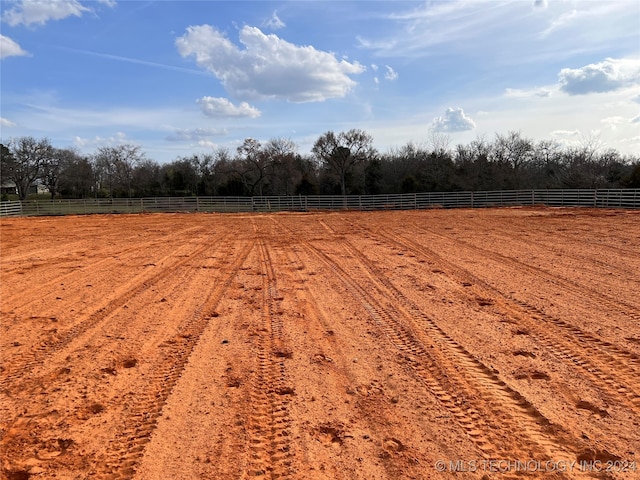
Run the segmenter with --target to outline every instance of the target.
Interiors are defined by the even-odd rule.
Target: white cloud
[[[272,30],[277,30],[285,27],[287,25],[277,16],[277,11],[274,11],[270,19],[269,19],[263,23],[263,26]]]
[[[236,106],[226,98],[218,98],[206,96],[196,101],[200,106],[204,114],[210,117],[245,117],[256,118],[260,116],[261,112],[254,107],[250,106],[247,102],[243,102]]]
[[[374,72],[377,72],[378,70],[378,65],[374,64],[371,64],[371,67]]]
[[[560,89],[570,95],[578,95],[583,94],[613,91],[631,85],[640,83],[640,59],[616,59],[608,58],[599,63],[591,64],[575,69],[565,68],[560,71],[559,76]]]
[[[572,10],[565,12],[553,19],[548,27],[543,31],[540,34],[541,37],[546,37],[556,30],[564,28],[568,25],[572,23],[577,22],[582,17],[588,16],[590,14],[587,12],[580,12],[576,9],[572,9]]]
[[[551,132],[551,136],[561,138],[574,137],[578,137],[581,135],[579,130],[575,130],[556,130]]]
[[[443,117],[438,117],[433,120],[431,127],[435,132],[460,132],[474,129],[476,126],[475,122],[465,114],[462,108],[453,108],[449,107],[446,111]]]
[[[16,123],[13,122],[5,118],[1,117],[0,118],[0,126],[7,127],[13,127],[17,126]]]
[[[209,140],[199,140],[197,144],[198,144],[199,147],[201,147],[209,149],[215,149],[219,146],[216,143]]]
[[[630,123],[640,123],[640,114],[634,117],[629,120]]]
[[[620,116],[611,116],[613,117],[608,117],[601,120],[601,124],[602,123],[606,125],[612,130],[616,130],[617,125],[624,123],[626,120],[624,117]]]
[[[507,88],[505,91],[505,96],[511,98],[519,98],[542,97],[548,97],[552,95],[552,90],[548,88],[536,88],[528,90],[521,89]]]
[[[4,12],[2,20],[12,26],[23,24],[27,26],[33,24],[38,24],[43,25],[50,20],[60,20],[72,16],[81,17],[84,12],[92,12],[90,8],[84,6],[76,0],[22,0],[13,8]]]
[[[445,46],[450,51],[460,46],[479,46],[479,38],[485,35],[493,37],[491,46],[495,47],[496,40],[492,32],[499,29],[501,25],[512,24],[515,17],[514,12],[521,9],[518,5],[500,4],[496,6],[494,1],[480,0],[476,1],[441,1],[411,2],[409,8],[389,14],[387,18],[392,24],[393,28],[386,34],[381,32],[369,38],[358,35],[356,38],[361,48],[373,50],[378,56],[394,58],[403,57],[418,57],[434,55],[436,46]],[[398,1],[401,9],[407,4]]]
[[[385,75],[385,79],[389,81],[393,81],[397,79],[398,78],[398,74],[393,68],[388,65],[385,65],[386,70]]]
[[[640,93],[635,95],[630,98],[631,101],[636,103],[640,103]]]
[[[176,40],[176,47],[183,57],[195,57],[196,63],[216,76],[232,96],[244,99],[285,99],[292,102],[314,102],[323,101],[330,98],[343,97],[355,87],[356,83],[348,76],[364,72],[365,68],[357,62],[351,63],[344,60],[338,61],[333,53],[320,51],[311,46],[298,46],[284,40],[273,34],[265,35],[256,27],[244,26],[240,31],[240,42],[245,48],[239,48],[215,28],[207,25],[189,27],[186,34]]]
[[[555,139],[562,147],[567,148],[578,147],[583,141],[584,137],[580,131],[576,129],[577,130],[555,130],[550,133],[551,137]]]
[[[228,133],[225,129],[203,128],[196,128],[194,129],[177,129],[173,134],[166,137],[166,140],[171,141],[203,141],[209,137],[218,136],[224,136]]]
[[[94,147],[103,146],[107,146],[111,145],[115,146],[129,143],[133,143],[124,132],[116,132],[113,136],[107,137],[96,136],[93,138],[83,138],[79,136],[74,136],[73,141],[74,145],[80,148]]]
[[[615,46],[615,51],[637,51],[638,2],[620,0],[607,2],[566,0],[552,2],[536,1],[450,0],[445,1],[395,2],[397,11],[386,16],[389,24],[373,34],[355,36],[359,46],[372,51],[377,56],[397,59],[401,57],[413,58],[464,55],[467,61],[481,60],[484,64],[512,65],[541,63],[541,69],[559,59],[570,58],[572,54],[602,51]]]
[[[8,37],[0,34],[0,60],[12,56],[21,56],[28,55],[28,52],[24,51],[17,43]]]

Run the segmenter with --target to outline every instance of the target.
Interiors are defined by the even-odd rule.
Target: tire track
[[[521,244],[526,248],[533,244],[544,251],[548,252],[552,252],[559,257],[569,257],[582,263],[586,262],[597,266],[605,270],[628,275],[636,275],[638,270],[633,268],[629,268],[626,264],[630,258],[638,258],[637,253],[630,257],[621,257],[626,261],[621,261],[615,266],[607,262],[591,256],[581,255],[570,249],[563,249],[558,247],[556,242],[541,240],[534,241],[529,234],[525,240],[520,240],[517,234],[527,233],[526,229],[519,230],[515,235],[514,231],[505,229],[497,225],[492,225],[490,233],[501,232],[499,239]],[[479,230],[483,227],[479,222],[471,220],[469,223]],[[539,235],[556,235],[556,232],[547,231]],[[454,240],[460,241],[459,237]],[[573,237],[573,241],[578,240]]]
[[[74,269],[72,271],[43,282],[38,282],[37,287],[37,291],[46,291],[51,292],[55,291],[54,286],[56,287],[67,280],[77,278],[83,271],[102,272],[105,279],[110,277],[110,271],[109,267],[114,261],[114,257],[120,258],[127,255],[142,251],[155,251],[156,247],[169,244],[172,240],[181,238],[189,232],[194,232],[203,228],[197,225],[171,234],[160,239],[156,239],[145,242],[139,242],[130,247],[114,253],[110,256],[94,262],[92,262],[80,270]],[[14,305],[14,310],[23,309],[39,301],[44,295],[21,304],[13,300],[22,298],[22,292],[16,292],[14,295],[3,298],[3,302],[10,305]],[[65,244],[65,250],[70,248]],[[34,285],[30,285],[31,290]]]
[[[87,421],[93,415],[103,411],[112,412],[122,411],[123,403],[134,401],[135,397],[126,385],[114,386],[112,380],[103,378],[119,375],[121,369],[128,369],[141,364],[140,376],[134,380],[146,383],[148,370],[154,371],[154,366],[160,356],[177,344],[182,344],[192,335],[183,331],[186,317],[183,312],[200,311],[211,293],[201,288],[196,296],[174,304],[172,312],[168,312],[169,318],[180,319],[180,323],[166,324],[162,318],[142,317],[132,324],[129,315],[115,316],[109,324],[110,329],[105,341],[103,330],[83,339],[64,360],[65,353],[46,362],[48,373],[35,377],[27,378],[6,394],[20,398],[31,398],[19,415],[11,419],[7,418],[3,423],[8,433],[0,441],[0,448],[19,465],[26,454],[36,446],[38,436],[33,436],[36,431],[45,436],[55,431],[57,435],[68,435],[70,428],[79,426],[78,420]],[[181,269],[178,275],[169,276],[161,285],[167,283],[171,290],[164,290],[162,294],[172,299],[172,293],[189,286],[189,280],[202,280],[202,276],[194,276],[191,269]],[[92,361],[84,370],[69,369],[69,358],[77,354],[84,355],[86,345],[100,345],[95,353],[91,353]],[[227,266],[234,258],[232,246],[225,242],[213,247],[223,249],[218,256],[221,260],[214,270],[202,270],[202,272],[221,272],[220,281]],[[95,461],[81,460],[76,456],[67,454],[63,457],[67,463],[80,462],[90,466]],[[50,411],[54,407],[55,426],[46,417],[39,421],[41,411]],[[148,327],[165,327],[155,339],[148,332]],[[24,417],[32,417],[34,411],[36,417],[27,428],[24,424]],[[107,399],[103,397],[105,387],[112,391]],[[70,385],[70,371],[77,381]],[[116,352],[120,360],[108,360]],[[71,404],[64,399],[75,397],[75,401]],[[147,298],[141,298],[141,304],[145,306]],[[53,463],[57,463],[59,459],[53,458]],[[167,340],[159,345],[162,339]]]
[[[353,297],[359,301],[397,349],[402,352],[409,366],[454,418],[476,445],[485,458],[513,458],[524,445],[527,450],[521,452],[521,458],[528,458],[533,451],[542,459],[575,458],[577,452],[566,447],[566,439],[558,440],[552,433],[554,429],[542,414],[520,394],[506,385],[488,368],[445,333],[428,317],[415,308],[420,313],[421,324],[426,323],[426,334],[417,333],[411,313],[391,305],[386,308],[374,299],[379,294],[383,298],[389,298],[389,293],[376,282],[366,281],[366,286],[361,285],[362,279],[357,280],[326,254],[313,246],[307,244],[306,247],[339,278]],[[503,427],[492,418],[497,413],[512,429]],[[460,394],[460,392],[478,392],[477,396]],[[404,299],[405,307],[410,304],[408,299]],[[520,428],[525,432],[518,432]]]
[[[387,405],[394,402],[393,397],[387,397],[380,382],[374,380],[366,387],[358,386],[351,392],[358,397],[353,403],[358,410],[358,417],[370,432],[386,432],[376,442],[378,457],[384,459],[382,466],[387,478],[424,478],[424,466],[420,468],[421,462],[410,454],[406,454],[405,449],[411,449],[403,439],[408,434],[402,425],[391,428],[399,419],[387,411]],[[345,327],[329,317],[322,307],[322,294],[305,284],[308,278],[303,272],[311,265],[318,266],[316,256],[303,246],[299,246],[299,230],[295,232],[285,224],[272,217],[270,218],[277,227],[277,238],[285,238],[284,246],[296,245],[292,248],[282,248],[280,253],[284,258],[291,276],[300,287],[297,288],[299,297],[305,304],[305,320],[316,323],[330,343],[331,356],[327,357],[325,353],[316,354],[317,362],[330,362],[332,374],[340,377],[345,385],[354,385],[358,383],[350,366],[352,362],[348,361],[334,335]],[[330,441],[342,443],[343,437],[352,436],[342,430],[342,425],[338,424],[324,423],[315,428],[312,437],[321,441],[325,429],[332,437]],[[333,471],[334,478],[354,478],[347,472]],[[423,386],[419,383],[423,380],[417,377],[417,396],[423,397]],[[410,369],[407,373],[413,384],[416,379],[415,371]],[[363,463],[357,463],[355,469],[360,471],[363,467]],[[336,284],[342,288],[341,279],[334,279]],[[312,260],[308,264],[302,258],[303,254],[307,260]],[[363,462],[360,457],[356,462]]]
[[[254,246],[253,242],[246,240],[239,254],[225,272],[224,280],[214,284],[205,302],[196,310],[192,316],[179,327],[176,338],[162,344],[163,350],[159,363],[153,366],[142,391],[132,394],[125,404],[127,415],[123,420],[124,426],[111,441],[105,456],[91,473],[97,478],[106,480],[127,479],[132,477],[145,449],[168,397],[179,379],[197,342],[207,326],[217,317],[216,309],[229,287],[239,268],[243,265]]]
[[[285,359],[291,355],[283,343],[283,327],[282,314],[279,305],[283,299],[278,292],[276,277],[269,251],[263,238],[258,239],[263,286],[262,322],[258,332],[256,343],[257,370],[251,382],[249,395],[250,409],[247,427],[249,450],[250,456],[247,467],[242,477],[266,476],[266,478],[291,478],[291,467],[293,455],[290,433],[289,403],[295,389],[288,383],[285,366]]]
[[[612,310],[617,311],[623,315],[631,318],[635,321],[640,322],[640,311],[637,306],[630,304],[619,298],[614,298],[609,295],[605,294],[586,285],[582,285],[569,279],[561,277],[542,269],[530,265],[521,261],[475,245],[460,239],[428,231],[420,227],[418,228],[422,233],[438,237],[448,242],[452,241],[465,246],[469,249],[482,253],[478,256],[485,258],[493,258],[499,263],[513,266],[514,270],[519,271],[525,271],[535,276],[544,278],[559,289],[565,291],[571,292],[578,297],[598,298],[600,303]],[[588,296],[584,294],[588,291]]]
[[[20,380],[8,387],[6,391],[36,394],[56,390],[55,382],[60,376],[60,371],[64,371],[67,362],[56,361],[55,355],[59,360],[66,352],[69,358],[76,352],[82,352],[89,345],[101,345],[101,349],[94,356],[102,352],[118,352],[119,357],[127,359],[134,358],[140,352],[144,342],[149,336],[147,328],[155,326],[141,320],[131,325],[130,317],[119,315],[115,312],[106,317],[105,321],[109,334],[105,334],[104,329],[97,327],[94,331],[90,330],[75,338],[64,348],[57,352],[48,352],[47,361],[40,365],[48,368],[46,372],[35,375],[22,374]],[[161,282],[168,282],[167,289],[162,292],[164,302],[168,298],[172,299],[180,295],[180,291],[191,281],[194,275],[192,269],[179,267],[163,276]],[[216,244],[215,249],[224,248],[221,254],[222,258],[227,258],[231,254],[228,242],[221,241]],[[115,374],[115,365],[104,368],[102,372]],[[190,262],[197,261],[206,250],[193,257],[189,258]],[[73,348],[71,352],[64,350],[68,347],[81,342],[79,347]],[[205,292],[201,291],[200,298],[205,297]],[[126,334],[126,343],[122,343]],[[154,285],[163,285],[159,282]]]
[[[458,266],[436,254],[433,250],[429,249],[431,256],[441,263],[446,263],[448,268],[473,280],[475,284],[481,285],[484,289],[492,291],[509,300],[535,315],[539,316],[561,328],[577,338],[582,342],[591,342],[603,350],[610,352],[615,358],[609,362],[617,363],[624,368],[630,366],[640,376],[640,356],[625,350],[609,342],[604,341],[583,331],[577,327],[545,313],[536,307],[510,294],[506,294],[486,282],[481,280],[463,267]],[[517,270],[528,270],[533,276],[542,276],[562,290],[571,291],[578,297],[585,297],[583,290],[588,290],[590,294],[600,298],[601,303],[613,310],[618,310],[622,315],[632,318],[636,323],[640,321],[640,310],[635,306],[577,283],[529,265],[507,256],[473,245],[468,242],[427,231],[423,228],[417,227],[424,233],[436,236],[448,241],[454,241],[462,244],[472,250],[480,251],[484,257],[493,257],[500,263],[510,264]],[[409,241],[415,246],[425,248],[416,242]],[[622,311],[621,306],[627,308]]]
[[[126,285],[121,286],[123,293],[110,300],[107,304],[59,335],[53,343],[45,343],[35,346],[30,350],[23,349],[14,357],[6,357],[2,360],[13,367],[12,371],[7,372],[3,371],[3,375],[0,381],[0,389],[13,389],[16,382],[25,378],[35,368],[43,364],[46,359],[63,350],[73,341],[106,320],[116,311],[136,296],[147,290],[163,278],[171,274],[188,262],[192,260],[191,256],[198,256],[208,249],[209,245],[200,245],[187,255],[177,257],[154,273],[150,275],[144,273],[136,276]],[[220,237],[221,241],[229,234]]]
[[[390,244],[401,247],[430,260],[455,275],[460,285],[473,285],[476,294],[483,298],[502,298],[492,306],[499,310],[509,318],[515,318],[520,329],[525,328],[529,335],[547,348],[550,353],[579,367],[598,385],[612,397],[621,400],[635,411],[640,411],[640,401],[638,375],[640,364],[639,357],[612,344],[601,340],[564,321],[548,315],[537,308],[500,291],[488,284],[465,269],[446,260],[431,250],[405,237],[387,232],[378,232],[377,236]],[[555,335],[546,327],[550,325],[559,328],[563,335]],[[470,301],[474,299],[460,287],[458,293]]]

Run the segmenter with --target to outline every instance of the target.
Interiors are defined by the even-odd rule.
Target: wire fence
[[[398,210],[440,208],[475,208],[529,206],[612,208],[640,209],[640,189],[587,189],[555,190],[526,190],[463,192],[435,192],[408,194],[332,196],[269,196],[247,197],[163,197],[130,199],[126,198],[66,199],[0,202],[0,216],[44,216],[49,215],[174,212],[208,212],[226,213],[332,210]]]

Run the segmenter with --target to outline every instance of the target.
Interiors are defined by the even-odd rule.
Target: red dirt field
[[[247,478],[346,479],[640,478],[640,211],[522,208],[515,209],[277,214],[171,214],[1,219],[0,432],[0,477],[8,479],[243,479]]]

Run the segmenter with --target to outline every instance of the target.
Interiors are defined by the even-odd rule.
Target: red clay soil
[[[8,479],[242,479],[246,478],[341,479],[640,478],[640,211],[578,209],[495,209],[238,215],[178,214],[1,219],[0,434],[0,477]]]

